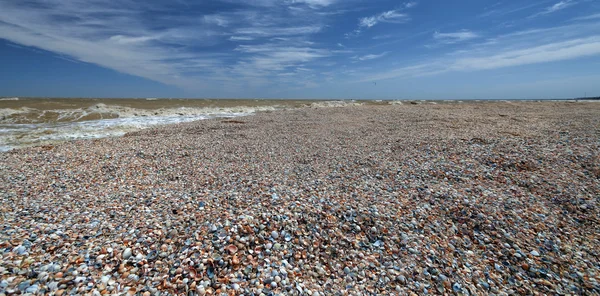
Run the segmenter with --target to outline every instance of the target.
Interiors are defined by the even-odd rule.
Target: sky
[[[545,99],[600,96],[600,0],[417,0],[413,1],[363,0],[171,0],[0,0],[0,96],[259,98],[364,99]]]

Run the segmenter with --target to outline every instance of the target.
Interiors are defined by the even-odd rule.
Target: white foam
[[[0,122],[5,120],[4,119],[4,118],[17,114],[24,114],[28,113],[35,112],[37,109],[26,107],[22,107],[20,108],[1,108],[0,111]]]
[[[327,101],[315,102],[310,105],[311,107],[320,108],[338,107],[357,106],[363,105],[365,103],[361,103],[354,101],[356,100],[346,100],[348,101],[343,100],[340,100],[336,101]]]
[[[0,101],[17,101],[20,99],[17,97],[13,97],[9,98],[0,98]]]
[[[0,152],[8,151],[16,147],[25,146],[38,145],[43,143],[70,140],[89,139],[117,136],[121,136],[129,132],[135,131],[155,126],[188,122],[210,118],[219,117],[235,117],[249,115],[259,110],[270,110],[270,107],[255,107],[249,108],[241,107],[239,108],[213,108],[205,110],[203,114],[194,114],[190,109],[199,109],[197,108],[177,108],[177,111],[166,111],[162,114],[150,116],[135,116],[96,120],[68,122],[24,124],[0,124]],[[164,113],[171,113],[165,116]]]
[[[233,115],[241,113],[253,113],[263,111],[273,111],[282,108],[278,106],[245,107],[245,106],[221,108],[217,107],[185,107],[171,108],[149,109],[142,109],[116,105],[109,105],[101,103],[86,108],[41,110],[24,107],[15,109],[11,108],[4,108],[0,109],[0,123],[42,123],[50,121],[65,122],[79,121],[88,116],[98,115],[93,118],[107,119],[112,118],[158,117],[197,116],[202,116],[217,117],[224,116],[229,114]]]

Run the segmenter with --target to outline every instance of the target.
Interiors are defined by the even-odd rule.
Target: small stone
[[[35,285],[35,284],[31,286],[26,289],[25,292],[28,293],[35,294],[38,290],[38,285]]]
[[[21,245],[17,247],[12,251],[18,254],[19,255],[23,255],[27,252],[27,248]]]
[[[50,291],[53,291],[57,289],[59,283],[55,281],[51,282],[50,282],[47,286]]]
[[[271,236],[273,239],[278,239],[279,235],[280,234],[276,231],[272,231]]]
[[[530,252],[530,254],[537,257],[540,256],[539,252],[535,250],[534,250]]]
[[[132,249],[130,248],[126,248],[123,253],[122,255],[123,259],[127,259],[131,257],[132,255]]]
[[[102,276],[101,279],[102,283],[106,284],[109,280],[110,278],[110,276],[106,275]]]
[[[22,282],[17,286],[20,291],[24,291],[28,288],[30,287],[31,283],[29,280],[27,280]]]
[[[345,274],[350,274],[351,272],[350,268],[346,266],[343,271],[344,271]]]

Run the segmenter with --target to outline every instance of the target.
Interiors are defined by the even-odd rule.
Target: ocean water
[[[275,100],[171,99],[158,99],[154,98],[138,99],[78,99],[0,98],[0,152],[20,147],[41,145],[71,140],[100,138],[124,135],[129,132],[155,126],[222,117],[227,118],[251,115],[258,112],[304,107],[334,107],[363,104],[365,102],[347,101],[313,101],[291,100]]]

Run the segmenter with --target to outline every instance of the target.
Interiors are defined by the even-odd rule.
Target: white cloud
[[[336,0],[291,0],[291,3],[302,3],[307,5],[311,7],[321,7],[328,6],[333,4],[338,1]]]
[[[155,40],[159,37],[155,36],[139,36],[135,37],[131,36],[115,35],[109,38],[109,40],[113,41],[120,44],[126,44],[141,43],[150,41]]]
[[[366,17],[359,19],[359,27],[365,27],[369,28],[374,26],[381,22],[388,23],[404,23],[410,20],[409,16],[407,14],[399,12],[398,10],[391,10],[379,14],[374,16]]]
[[[369,54],[362,56],[358,56],[354,57],[356,60],[363,61],[373,60],[376,59],[386,56],[389,52],[384,52],[380,54]]]
[[[223,27],[227,27],[231,22],[231,20],[224,16],[220,15],[204,15],[203,18],[204,22],[211,24],[215,24],[215,25]]]
[[[546,8],[542,11],[531,16],[529,17],[531,18],[549,14],[565,9],[576,4],[577,4],[577,2],[573,0],[563,0],[561,1],[556,3]]]
[[[285,27],[281,28],[265,27],[242,28],[235,30],[235,33],[239,35],[245,35],[261,37],[285,36],[289,36],[311,34],[321,31],[322,27],[320,26],[301,26],[299,27]]]
[[[255,39],[253,37],[243,36],[232,36],[228,39],[231,41],[251,41]]]
[[[313,6],[325,9],[337,1],[327,0],[296,1],[297,4],[311,6],[304,14],[288,14],[286,1],[265,0],[253,1],[251,6],[207,15],[189,11],[182,7],[183,15],[174,17],[169,13],[178,2],[150,2],[134,0],[111,1],[107,0],[31,0],[22,2],[17,0],[0,0],[0,37],[17,44],[39,48],[56,53],[62,58],[90,63],[121,72],[188,89],[199,90],[222,87],[222,82],[238,86],[245,83],[263,82],[274,83],[289,82],[269,79],[283,69],[305,64],[308,69],[313,61],[335,54],[309,42],[311,35],[321,31],[327,19],[319,14],[311,13]],[[271,50],[239,47],[236,51],[211,48],[223,44],[229,46],[231,42],[242,43],[249,42],[272,46]],[[151,20],[147,12],[153,12]],[[238,0],[220,0],[234,2]],[[238,3],[246,5],[246,1]]]
[[[406,4],[405,2],[403,6],[408,9],[409,8],[411,8],[417,5],[419,3],[415,1],[411,2],[407,2]]]
[[[411,20],[410,16],[406,13],[403,13],[402,11],[416,6],[419,3],[414,1],[412,2],[406,2],[402,4],[399,8],[393,10],[389,10],[375,15],[361,18],[359,18],[358,28],[348,33],[344,34],[345,38],[355,37],[361,34],[363,30],[368,29],[380,23],[405,23]]]
[[[547,44],[534,47],[510,51],[482,57],[467,57],[456,60],[449,68],[451,70],[482,70],[508,67],[565,60],[600,54],[600,36],[585,38]]]
[[[317,59],[327,57],[331,55],[331,51],[307,47],[293,47],[283,43],[276,43],[272,44],[250,45],[240,45],[234,50],[249,55],[248,57],[243,59],[236,67],[236,72],[240,73],[245,72],[249,69],[254,70],[254,75],[263,71],[283,71],[290,67],[295,67],[301,64],[307,63]]]
[[[503,35],[447,54],[439,58],[424,60],[418,63],[384,71],[375,72],[366,75],[359,81],[367,81],[435,75],[448,72],[467,71],[479,71],[568,60],[600,55],[600,34],[596,31],[598,23],[585,23],[551,28],[526,30]]]
[[[598,14],[595,14],[579,17],[572,19],[576,21],[580,21],[593,20],[600,19],[600,13],[596,13]]]
[[[442,33],[436,32],[433,34],[433,38],[441,43],[448,44],[452,44],[461,42],[473,39],[479,37],[478,34],[468,30],[461,30],[461,31],[446,33]]]
[[[563,0],[549,7],[545,10],[545,13],[550,13],[564,9],[577,3],[571,0]]]

